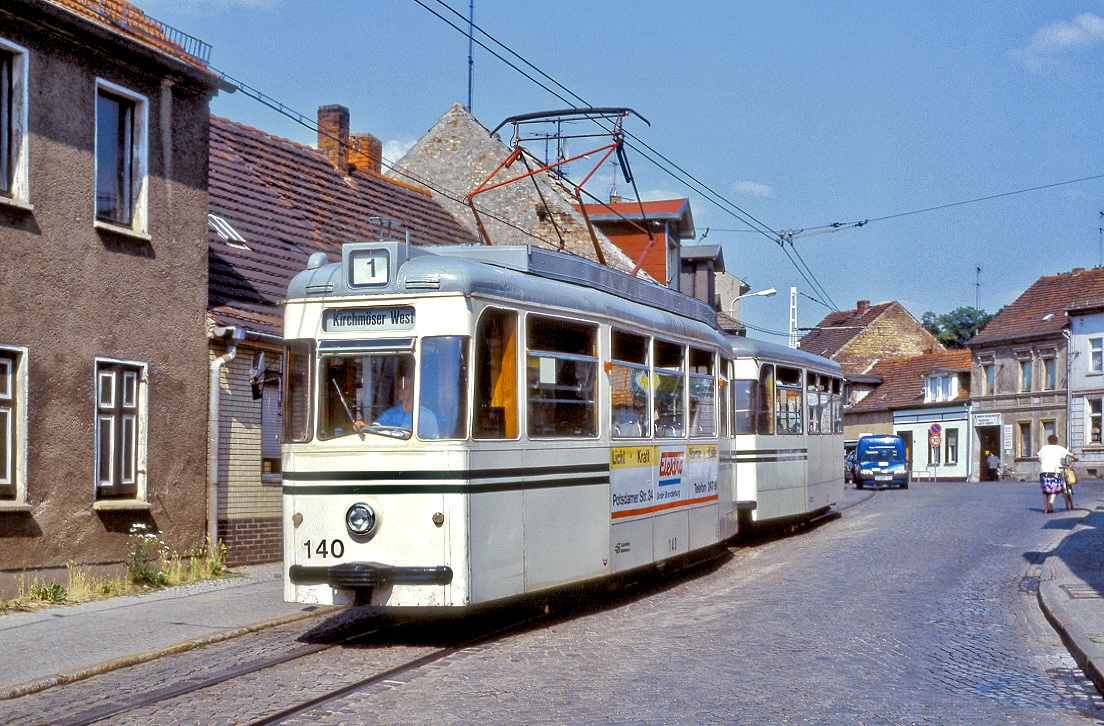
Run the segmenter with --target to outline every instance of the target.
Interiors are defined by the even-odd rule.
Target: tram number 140
[[[316,546],[311,540],[307,540],[303,543],[307,553],[308,560],[314,557],[323,558],[342,558],[344,554],[345,548],[344,542],[339,539],[328,540],[323,540],[319,541]]]

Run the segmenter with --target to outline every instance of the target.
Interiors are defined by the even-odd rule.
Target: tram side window
[[[531,437],[551,437],[555,436],[592,437],[597,435],[596,394],[598,361],[596,355],[597,326],[531,315],[527,322],[527,354],[526,367],[528,432]]]
[[[770,364],[765,364],[761,367],[756,400],[755,433],[762,435],[773,435],[775,431],[775,367]]]
[[[760,387],[758,381],[742,379],[733,379],[730,384],[733,401],[733,422],[732,433],[736,435],[751,434],[756,433],[756,405],[759,398]]]
[[[807,390],[806,397],[808,408],[808,433],[813,434],[827,434],[832,432],[832,413],[830,391],[830,379],[825,376],[809,372],[807,376],[806,386]]]
[[[708,351],[690,348],[689,400],[690,434],[696,436],[712,436],[717,434],[717,423],[715,399],[714,355]]]
[[[686,429],[684,350],[683,346],[658,340],[654,342],[655,356],[655,412],[656,436],[660,438],[684,437]]]
[[[843,397],[842,393],[843,387],[843,381],[835,377],[832,381],[832,391],[831,395],[832,405],[832,434],[843,434]]]
[[[283,382],[285,387],[284,398],[285,405],[284,420],[284,441],[303,443],[311,439],[311,385],[310,369],[313,358],[313,342],[306,340],[289,340],[285,345]]]
[[[476,384],[473,417],[473,433],[476,438],[487,439],[510,439],[518,437],[517,352],[517,314],[511,310],[487,309],[481,316],[477,330],[475,357],[475,378]]]
[[[650,436],[650,428],[647,424],[651,388],[648,384],[648,338],[614,329],[612,333],[612,358],[610,370],[611,422],[611,435],[615,438]]]
[[[717,420],[720,428],[719,433],[720,436],[729,436],[732,434],[731,425],[731,420],[729,415],[730,405],[729,399],[731,387],[728,380],[723,377],[718,380],[719,388],[717,398]]]
[[[420,387],[418,436],[423,439],[440,438],[445,439],[466,438],[467,410],[467,398],[466,391],[468,338],[459,336],[424,337],[421,344],[421,380]],[[432,421],[426,412],[434,414]],[[437,430],[434,437],[433,424]]]
[[[803,430],[802,383],[802,370],[779,366],[777,370],[776,389],[776,431],[780,434],[801,434]]]

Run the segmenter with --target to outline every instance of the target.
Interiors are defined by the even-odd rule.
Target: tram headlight
[[[374,533],[378,520],[375,510],[369,505],[359,501],[348,509],[345,518],[348,531],[353,535],[359,537],[367,537]]]

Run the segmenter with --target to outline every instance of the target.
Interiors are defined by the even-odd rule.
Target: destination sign
[[[415,310],[410,306],[385,308],[345,308],[325,310],[323,320],[323,330],[327,332],[368,332],[406,330],[413,328],[415,323]]]

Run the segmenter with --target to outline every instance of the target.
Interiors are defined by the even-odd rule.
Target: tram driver
[[[402,370],[399,374],[397,384],[397,403],[383,412],[373,423],[373,425],[402,428],[408,430],[413,430],[413,373],[407,370]],[[435,415],[428,408],[422,407],[420,411],[420,419],[419,434],[421,438],[433,439],[438,437],[438,427]]]

